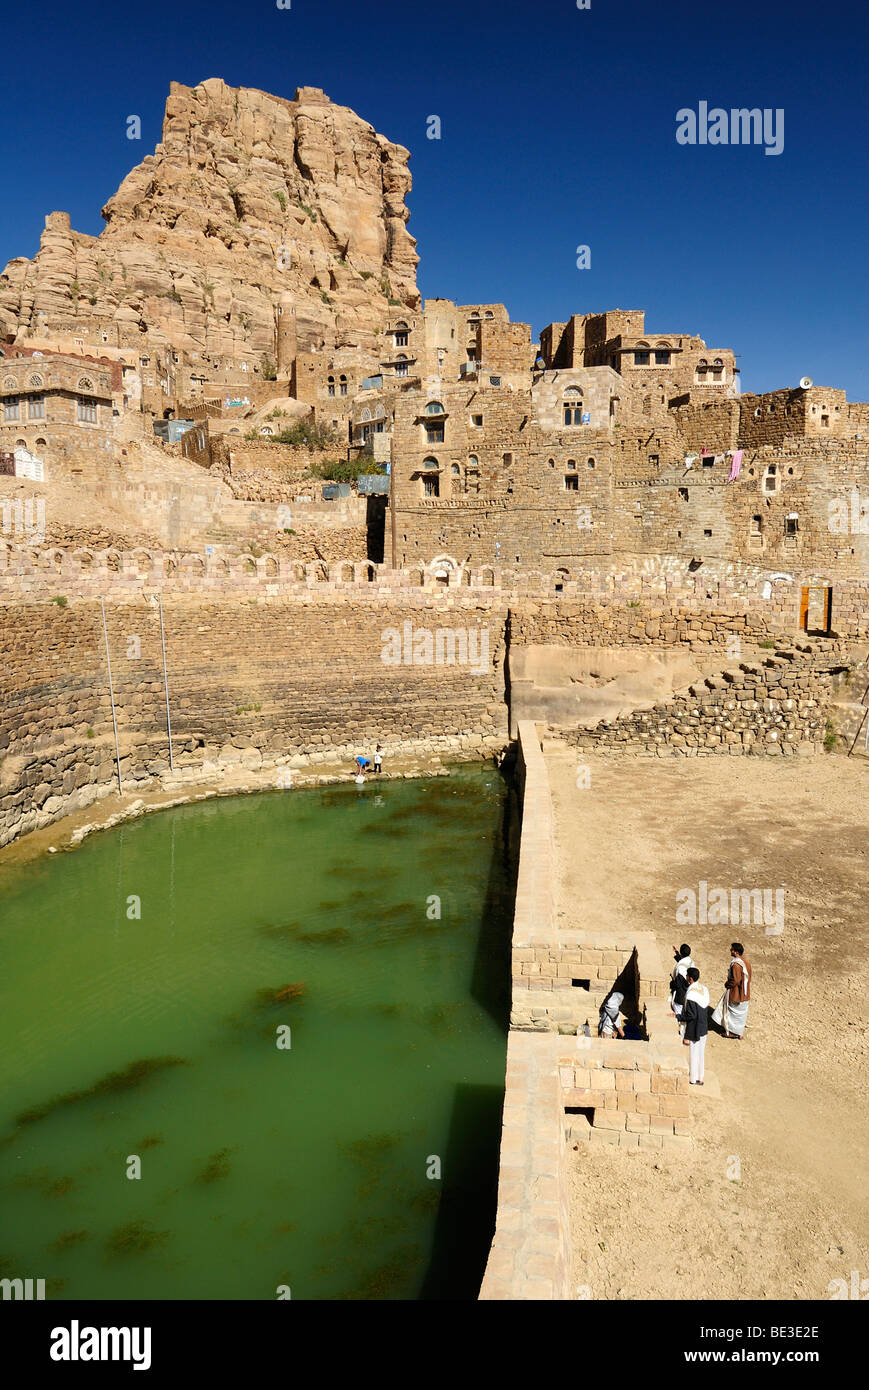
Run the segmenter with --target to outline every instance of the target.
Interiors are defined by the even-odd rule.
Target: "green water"
[[[281,1285],[296,1299],[475,1298],[493,1228],[505,1049],[512,880],[513,800],[496,770],[474,766],[437,780],[277,793],[212,801],[161,813],[85,841],[81,849],[0,874],[3,1087],[0,1108],[0,1275],[47,1279],[49,1299],[275,1299]],[[273,993],[290,984],[304,987],[275,1003]]]

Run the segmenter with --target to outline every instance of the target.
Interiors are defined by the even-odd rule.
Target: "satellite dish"
[[[800,388],[804,390],[809,389],[813,384],[812,378],[805,376],[800,379]]]

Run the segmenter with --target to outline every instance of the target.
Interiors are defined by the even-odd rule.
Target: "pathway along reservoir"
[[[444,778],[224,798],[170,810],[90,838],[76,851],[4,870],[0,887],[0,935],[4,982],[0,1037],[7,1064],[0,1118],[1,1276],[45,1279],[47,1299],[267,1299],[395,1299],[476,1298],[493,1232],[509,994],[508,966],[518,834],[515,796],[496,769],[473,765]]]

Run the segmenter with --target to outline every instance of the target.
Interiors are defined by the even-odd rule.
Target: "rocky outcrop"
[[[375,344],[374,329],[383,322],[391,302],[412,308],[418,305],[415,241],[407,232],[408,151],[380,134],[348,108],[335,105],[318,89],[300,88],[292,101],[210,79],[191,89],[173,82],[167,99],[161,143],[128,175],[103,210],[107,226],[98,238],[73,231],[67,213],[49,213],[37,256],[10,261],[0,279],[0,334],[23,342],[55,336],[120,347],[165,346],[224,359],[255,361],[275,354],[277,309],[295,309],[299,348]]]

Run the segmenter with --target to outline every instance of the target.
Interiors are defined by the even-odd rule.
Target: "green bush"
[[[275,435],[264,437],[270,442],[293,445],[304,445],[315,448],[326,448],[338,444],[339,440],[334,430],[330,427],[318,424],[309,418],[304,420],[295,422]],[[253,438],[260,438],[259,434],[254,434]]]
[[[269,356],[263,356],[261,363],[261,373],[263,380],[274,381],[277,379],[277,370],[275,362]]]

